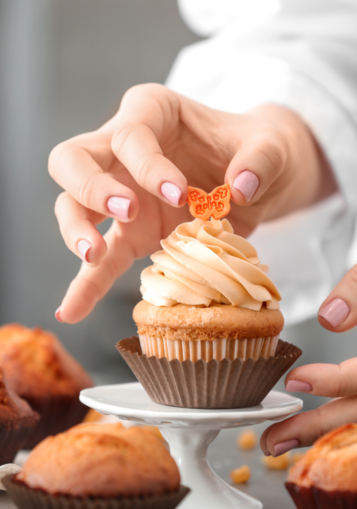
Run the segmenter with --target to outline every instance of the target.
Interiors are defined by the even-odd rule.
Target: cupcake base
[[[77,395],[56,395],[44,398],[30,397],[24,398],[29,404],[40,416],[40,420],[33,432],[28,438],[23,446],[26,449],[31,449],[48,436],[60,433],[82,422],[89,409],[79,401],[79,394]]]
[[[86,497],[76,497],[61,495],[52,495],[38,489],[31,489],[23,483],[14,481],[14,474],[4,478],[2,481],[7,490],[9,496],[15,503],[19,509],[119,509],[175,509],[183,499],[190,491],[188,487],[180,486],[177,491],[159,496],[154,496],[127,498],[122,497],[118,498]]]
[[[326,491],[313,487],[309,488],[298,486],[297,484],[290,482],[286,482],[285,485],[297,508],[298,509],[352,509],[357,507],[357,492],[343,491]]]
[[[233,361],[226,359],[220,361],[214,360],[207,362],[201,360],[194,362],[187,360],[181,362],[176,359],[170,361],[166,358],[149,357],[143,354],[138,337],[132,337],[120,341],[116,346],[118,350],[143,386],[151,399],[155,402],[164,405],[187,408],[216,409],[241,408],[252,407],[259,405],[281,377],[301,355],[302,351],[293,345],[279,340],[275,355],[266,359],[262,357],[256,360],[252,359],[243,360],[237,359]]]
[[[218,339],[203,341],[174,340],[161,337],[144,335],[139,335],[139,337],[142,353],[149,357],[154,356],[160,358],[165,357],[170,361],[174,359],[181,361],[190,360],[194,362],[201,360],[208,362],[213,359],[220,361],[224,359],[234,360],[238,358],[244,360],[248,358],[257,359],[260,357],[268,358],[274,355],[278,344],[279,336],[262,338],[232,339]]]

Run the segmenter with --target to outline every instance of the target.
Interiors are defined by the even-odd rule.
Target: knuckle
[[[154,164],[151,156],[149,159],[147,156],[141,156],[136,162],[135,169],[135,173],[134,175],[135,179],[140,186],[143,187],[148,183],[149,177],[150,174]]]
[[[111,142],[111,146],[112,150],[120,160],[120,153],[123,146],[132,134],[134,132],[135,126],[132,124],[128,124],[126,125],[118,128],[115,132],[112,138]]]
[[[49,156],[48,164],[48,168],[50,176],[55,179],[55,178],[58,173],[59,164],[61,159],[65,152],[67,152],[68,148],[67,144],[68,143],[64,142],[53,148]]]
[[[128,89],[125,93],[123,97],[123,102],[131,101],[134,100],[134,101],[141,97],[154,96],[154,97],[163,92],[167,88],[163,85],[154,83],[148,83],[146,84],[142,84],[136,85]]]
[[[261,140],[263,141],[258,142],[255,147],[255,151],[261,154],[266,160],[268,164],[275,172],[279,173],[283,167],[285,163],[285,157],[283,148],[278,144],[271,141],[265,140]]]
[[[95,180],[94,176],[90,176],[89,178],[84,180],[80,183],[79,182],[78,191],[78,196],[80,203],[81,203],[86,207],[90,209],[92,208],[92,203],[93,205],[95,191],[96,189]]]

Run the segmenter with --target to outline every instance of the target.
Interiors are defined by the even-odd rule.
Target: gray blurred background
[[[47,159],[50,151],[57,143],[80,133],[95,129],[114,114],[125,91],[135,84],[147,82],[164,82],[173,61],[181,47],[197,40],[180,19],[175,0],[0,0],[0,323],[18,321],[28,326],[40,325],[56,332],[69,350],[89,369],[107,374],[108,379],[119,380],[130,376],[114,347],[118,340],[136,333],[131,317],[133,306],[140,300],[139,273],[146,262],[138,262],[116,285],[90,316],[78,325],[59,324],[54,317],[54,312],[60,304],[69,283],[79,269],[80,260],[67,249],[61,238],[53,210],[56,197],[61,190],[47,174]]]
[[[197,40],[180,19],[175,0],[0,0],[0,324],[17,321],[29,326],[39,325],[56,333],[71,352],[101,381],[112,382],[133,379],[132,375],[114,348],[117,341],[136,332],[131,317],[133,307],[139,299],[139,275],[146,261],[139,262],[121,279],[87,319],[76,325],[59,324],[53,316],[60,303],[68,285],[80,267],[80,260],[68,251],[61,238],[53,210],[55,200],[60,190],[47,174],[47,160],[49,152],[57,143],[77,134],[97,128],[116,111],[122,95],[130,86],[145,82],[164,82],[173,61],[180,48]],[[355,332],[337,336],[322,329],[316,319],[284,330],[283,339],[293,342],[305,351],[300,363],[317,362],[338,362],[355,355]],[[316,405],[320,400],[305,395],[306,408]]]

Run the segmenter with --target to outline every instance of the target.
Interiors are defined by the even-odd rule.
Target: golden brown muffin
[[[322,436],[308,452],[290,469],[286,485],[297,506],[306,509],[324,507],[357,507],[357,485],[356,481],[357,465],[357,424],[346,424]],[[346,505],[335,505],[342,502]]]
[[[12,462],[19,450],[22,449],[28,437],[34,430],[40,418],[38,414],[32,410],[26,401],[18,397],[12,390],[7,388],[5,382],[3,374],[0,368],[0,465]]]
[[[150,431],[143,428],[134,428],[126,429],[120,424],[86,424],[77,426],[66,432],[53,437],[49,437],[35,448],[15,480],[25,483],[28,487],[41,490],[54,495],[60,494],[78,497],[135,497],[156,496],[177,491],[180,484],[180,476],[177,466],[162,442]]]
[[[79,402],[79,392],[83,389],[93,385],[90,377],[80,365],[63,347],[56,336],[39,328],[30,329],[18,324],[11,324],[0,327],[0,365],[4,372],[9,387],[29,403],[31,407],[40,414],[41,419],[35,431],[26,443],[26,447],[31,448],[48,435],[63,431],[82,421],[87,411],[86,407]]]
[[[250,357],[256,359],[262,356],[266,358],[275,353],[280,333],[284,324],[283,314],[278,310],[269,310],[264,307],[259,311],[255,311],[231,305],[217,304],[208,307],[188,306],[181,303],[171,307],[155,306],[143,300],[134,307],[133,318],[137,325],[142,349],[148,356],[166,357],[170,360],[177,358],[181,361],[189,359],[194,362],[201,358],[207,362],[213,358],[220,360],[224,358],[233,360],[237,358],[245,359]]]

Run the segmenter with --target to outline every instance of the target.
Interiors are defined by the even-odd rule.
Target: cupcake
[[[20,398],[11,390],[7,388],[5,382],[3,374],[0,368],[0,465],[12,462],[19,450],[23,448],[28,438],[32,433],[36,426],[39,420],[39,415],[31,409],[27,402]]]
[[[289,472],[286,486],[298,509],[323,509],[336,508],[351,509],[357,507],[357,485],[356,481],[357,465],[357,424],[346,424],[326,434],[316,441],[313,447],[293,466]]]
[[[128,509],[151,508],[174,509],[187,493],[188,489],[180,486],[180,475],[176,464],[163,444],[151,431],[139,428],[125,429],[120,423],[115,424],[90,424],[77,426],[64,433],[46,439],[34,449],[19,473],[3,480],[10,496],[20,509],[30,509],[40,507],[64,509],[73,507],[80,508],[118,509],[122,507]]]
[[[279,379],[301,354],[301,350],[278,339],[285,322],[279,309],[280,293],[266,274],[268,267],[261,264],[254,247],[246,240],[234,234],[231,225],[226,219],[205,221],[196,218],[193,222],[181,224],[166,240],[161,241],[162,249],[151,257],[154,264],[143,271],[141,277],[141,289],[143,300],[135,307],[133,316],[138,328],[139,339],[131,338],[120,341],[116,346],[154,402],[168,405],[195,408],[235,408],[255,406],[261,402]]]
[[[192,222],[182,224],[165,240],[161,242],[163,250],[156,253],[151,257],[154,264],[143,271],[141,276],[143,300],[135,307],[133,317],[137,325],[142,352],[147,355],[172,359],[197,361],[201,359],[207,362],[213,359],[257,359],[261,356],[267,358],[275,354],[280,333],[285,322],[279,308],[280,294],[266,273],[267,267],[261,264],[255,249],[247,240],[234,234],[232,227],[227,219],[206,221],[196,219]]]
[[[79,400],[79,394],[82,389],[93,386],[92,380],[82,367],[64,348],[54,335],[39,328],[30,329],[18,324],[11,324],[0,327],[0,365],[3,370],[8,386],[22,398],[26,400],[41,418],[36,428],[23,446],[30,449],[47,436],[61,432],[82,421],[88,409]]]

